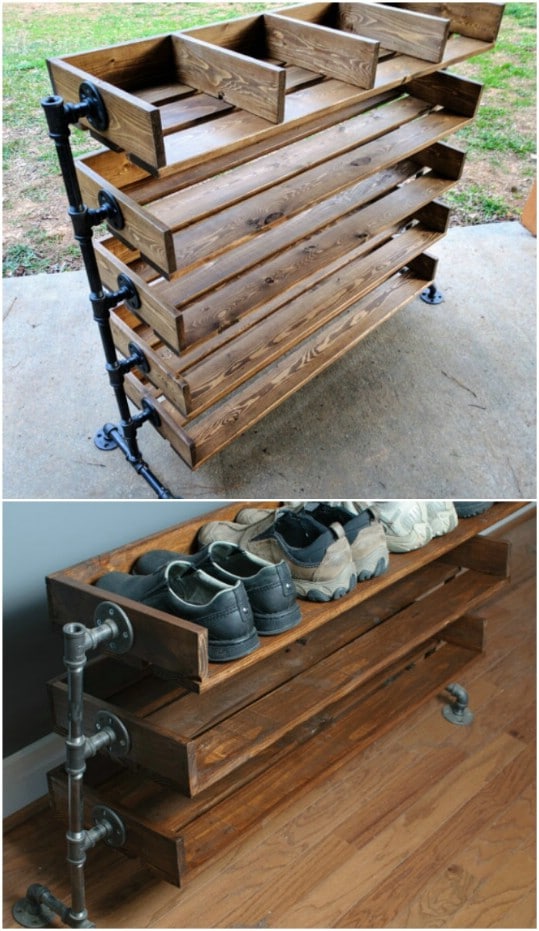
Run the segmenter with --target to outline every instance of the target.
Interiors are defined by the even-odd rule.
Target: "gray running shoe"
[[[205,547],[196,554],[185,557],[173,551],[155,550],[143,554],[133,565],[131,572],[137,574],[147,574],[155,571],[172,561],[185,559],[211,576],[233,586],[240,580],[245,587],[253,613],[255,625],[260,635],[274,635],[287,630],[297,625],[301,616],[289,567],[283,560],[276,565],[256,555],[248,553],[236,544],[216,541]]]
[[[372,511],[368,509],[359,514],[354,514],[344,507],[323,502],[307,502],[300,512],[309,514],[325,526],[329,527],[336,522],[342,525],[351,548],[357,576],[359,582],[380,576],[387,571],[389,564],[389,553],[383,527]]]
[[[493,503],[492,501],[471,501],[466,500],[462,501],[454,501],[453,503],[459,517],[466,518],[479,515],[492,507]]]
[[[351,550],[342,526],[335,522],[329,529],[307,514],[285,509],[268,512],[260,521],[247,525],[234,522],[212,522],[202,526],[198,534],[197,541],[201,546],[216,541],[233,542],[249,552],[275,564],[283,560],[288,564],[298,596],[314,601],[325,602],[342,597],[356,585],[356,572]]]
[[[119,594],[204,627],[208,630],[209,639],[208,654],[211,662],[224,662],[242,657],[250,653],[260,645],[250,604],[243,584],[239,580],[232,586],[213,578],[188,562],[177,560],[168,564],[148,575],[135,575],[119,572],[110,573],[97,580],[96,586],[111,593]]]

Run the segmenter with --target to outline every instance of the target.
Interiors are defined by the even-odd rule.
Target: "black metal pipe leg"
[[[143,459],[137,441],[137,431],[146,420],[158,423],[158,413],[149,405],[139,414],[132,417],[124,383],[124,375],[136,366],[145,373],[149,370],[143,353],[135,346],[129,359],[119,360],[113,338],[110,323],[110,310],[122,301],[134,311],[140,306],[140,298],[132,281],[125,275],[118,276],[118,290],[114,292],[104,291],[93,245],[93,228],[106,220],[114,229],[121,229],[124,222],[119,204],[108,191],[100,191],[98,209],[90,209],[83,204],[70,141],[70,125],[83,116],[97,129],[105,130],[108,119],[104,104],[98,90],[87,81],[80,88],[80,104],[65,104],[61,97],[52,95],[42,100],[50,136],[54,141],[67,195],[74,236],[79,245],[91,291],[90,298],[95,320],[98,326],[110,383],[115,395],[120,421],[118,425],[107,424],[95,435],[94,442],[98,448],[104,450],[120,448],[130,464],[160,498],[171,498],[175,497],[156,477]]]
[[[433,281],[426,289],[421,292],[420,296],[422,300],[426,303],[433,305],[439,304],[444,300],[442,292],[439,290]]]

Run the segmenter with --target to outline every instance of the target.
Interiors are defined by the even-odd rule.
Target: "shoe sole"
[[[210,639],[208,645],[208,655],[209,661],[218,663],[225,662],[241,658],[251,653],[260,646],[257,631],[248,637],[234,641],[215,641]]]
[[[272,636],[286,631],[296,626],[299,622],[301,618],[301,613],[298,605],[293,610],[271,615],[266,614],[262,615],[254,614],[254,620],[257,631],[260,636]]]
[[[357,578],[358,582],[366,581],[380,576],[386,572],[389,566],[389,558],[384,554],[376,561],[374,568],[368,566],[364,566],[358,572]]]
[[[339,599],[349,593],[356,586],[357,580],[357,575],[353,571],[350,575],[343,578],[336,582],[332,580],[326,583],[322,582],[313,583],[308,580],[294,580],[298,596],[314,602],[325,603]]]

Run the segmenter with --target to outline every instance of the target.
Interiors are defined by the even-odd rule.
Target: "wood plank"
[[[375,289],[369,297],[353,305],[339,319],[338,328],[334,323],[322,330],[273,366],[271,382],[266,374],[233,394],[228,400],[190,424],[188,428],[185,419],[148,383],[144,383],[131,372],[125,379],[126,393],[139,407],[145,399],[157,406],[162,422],[157,428],[190,467],[196,468],[229,444],[316,375],[363,339],[365,335],[411,300],[424,289],[427,283],[424,279],[399,274],[380,289]]]
[[[66,56],[61,60],[79,69],[95,76],[116,87],[139,94],[139,90],[146,84],[149,75],[155,85],[175,78],[171,38],[168,34],[146,38],[127,41]]]
[[[285,304],[244,333],[185,373],[194,413],[204,409],[226,396],[237,387],[267,367],[332,320],[352,303],[356,302],[399,270],[426,247],[425,239],[416,237],[414,230],[399,236],[377,249],[373,255],[362,256],[361,250],[348,252],[346,263],[341,262],[338,270],[318,281],[316,292],[307,291]]]
[[[312,87],[306,87],[287,97],[285,116],[282,123],[274,126],[255,116],[241,111],[225,116],[219,120],[218,133],[210,133],[208,125],[191,128],[188,134],[174,134],[166,138],[167,164],[187,169],[195,165],[200,169],[201,164],[216,157],[221,158],[248,144],[267,142],[274,135],[288,129],[299,129],[313,120],[327,118],[332,122],[339,121],[341,110],[363,104],[372,96],[402,87],[408,82],[438,69],[443,70],[461,61],[488,50],[492,46],[485,42],[461,36],[455,36],[448,41],[444,58],[439,64],[423,62],[409,56],[398,56],[378,63],[375,85],[371,90],[361,90],[331,79]]]
[[[146,202],[147,208],[164,223],[176,230],[209,216],[217,211],[272,188],[275,184],[290,180],[304,171],[322,164],[330,158],[349,152],[358,146],[372,141],[429,112],[430,105],[409,97],[404,97],[381,108],[342,122],[330,128],[282,147],[278,153],[270,153],[250,161],[248,167],[242,166],[198,184],[160,196],[151,203]]]
[[[466,606],[472,609],[486,599],[499,586],[483,574],[470,571],[454,579],[445,586],[443,600],[437,590],[347,645],[265,696],[250,704],[230,718],[212,728],[191,743],[193,768],[196,785],[192,792],[201,791],[274,742],[288,731],[331,707],[336,702],[360,687],[390,664],[394,665],[422,643],[443,632],[445,626],[458,618]]]
[[[443,636],[446,641],[471,650],[475,650],[481,653],[485,648],[485,628],[486,624],[485,620],[481,617],[466,614],[450,624],[445,628]]]
[[[183,328],[193,342],[204,336],[208,337],[212,329],[221,331],[213,338],[183,354],[182,372],[187,370],[278,308],[286,305],[346,264],[384,244],[398,229],[399,222],[415,216],[433,196],[438,196],[450,186],[448,182],[431,176],[411,181],[409,163],[402,163],[395,169],[382,172],[368,184],[353,185],[344,195],[334,198],[309,212],[311,227],[306,236],[242,275],[239,283],[233,280],[198,302],[190,305],[183,311]],[[201,320],[195,313],[203,309],[207,319]],[[408,182],[402,189],[395,186],[404,181]],[[325,225],[321,225],[321,218],[325,216]],[[353,210],[344,211],[353,204]]]
[[[109,120],[109,128],[100,131],[100,136],[145,161],[158,167],[165,164],[166,158],[158,109],[95,76],[73,66],[63,59],[49,59],[47,63],[54,92],[68,102],[79,103],[79,88],[81,81],[91,81],[101,94]],[[80,125],[84,128],[91,128],[87,120],[81,118]]]
[[[141,302],[141,307],[139,312],[147,323],[155,329],[166,342],[180,350],[180,336],[178,332],[178,325],[171,310],[170,305],[160,299],[158,290],[154,287],[147,287],[145,279],[136,273],[131,266],[128,266],[127,272],[137,291]],[[126,272],[126,268],[122,261],[118,259],[114,251],[107,244],[95,242],[95,252],[98,266],[103,284],[111,290],[116,290],[118,275]]]
[[[135,764],[141,766],[151,774],[161,778],[186,795],[191,794],[190,761],[188,756],[187,737],[182,741],[178,734],[173,734],[154,722],[150,724],[140,717],[122,709],[120,719],[128,731],[130,742],[129,753],[120,757],[121,761],[131,767]],[[60,681],[49,684],[49,696],[51,700],[54,730],[63,736],[67,734],[69,708],[68,704],[67,685]],[[84,733],[90,735],[95,733],[95,719],[98,711],[106,711],[118,717],[118,710],[115,704],[93,696],[85,690],[83,711]],[[115,757],[115,748],[113,744],[110,753]]]
[[[391,1],[391,5],[404,9],[450,19],[450,32],[492,43],[496,40],[503,15],[505,3],[501,2],[451,2],[447,3],[413,2],[395,2]]]
[[[126,611],[134,631],[134,641],[130,653],[173,673],[181,679],[198,681],[206,676],[208,667],[207,646],[207,631],[201,627],[119,595],[111,596],[106,590],[97,588],[93,584],[80,583],[74,588],[65,584],[62,573],[53,573],[46,578],[50,618],[55,623],[64,625],[76,618],[92,627],[94,612],[98,605],[111,599]]]
[[[141,252],[151,262],[166,273],[176,268],[174,246],[172,234],[169,228],[157,218],[147,216],[146,211],[129,198],[120,190],[103,183],[103,179],[86,164],[76,161],[77,175],[84,203],[93,209],[99,208],[99,195],[103,190],[111,194],[117,201],[121,212],[124,224],[121,231],[111,228],[111,232],[127,239],[130,247]]]
[[[274,237],[280,245],[282,239],[280,227],[284,219],[342,190],[353,183],[416,153],[466,124],[468,118],[455,116],[441,111],[385,134],[382,138],[327,161],[313,169],[303,172],[299,178],[284,182],[253,198],[249,198],[208,218],[175,233],[173,237],[177,268],[185,268],[194,263],[200,265],[202,259],[226,248],[243,239],[246,243],[258,239],[256,254],[251,260],[251,265],[255,262],[261,248],[268,256],[271,229],[277,230]],[[230,255],[223,256],[221,266],[231,266]],[[240,271],[236,264],[234,273]],[[185,279],[181,279],[185,289]]]
[[[191,95],[196,91],[192,87],[173,81],[145,88],[136,89],[136,96],[155,106],[161,106],[187,96]]]
[[[409,85],[409,92],[413,95],[428,101],[434,105],[440,105],[449,111],[473,118],[476,114],[480,103],[483,85],[473,81],[464,81],[458,76],[445,72],[437,72],[411,81]]]
[[[159,315],[152,324],[153,297],[169,292],[166,282],[159,282],[155,289],[138,288],[142,306],[139,312],[172,347],[183,350],[180,359],[174,357],[164,348],[158,351],[175,379],[185,367],[192,365],[265,317],[269,312],[282,304],[284,295],[288,301],[316,282],[323,258],[327,275],[341,266],[347,255],[330,225],[347,211],[383,194],[414,175],[416,165],[407,162],[381,172],[373,178],[352,186],[329,200],[313,207],[291,221],[288,236],[293,245],[286,248],[288,242],[280,231],[281,252],[260,261],[237,278],[221,284],[210,275],[195,277],[202,287],[212,283],[212,291],[182,309],[160,300],[156,312],[171,316],[167,334],[159,324]],[[109,252],[108,243],[105,256],[99,248],[97,255],[105,284],[111,288],[122,268]],[[356,255],[385,241],[388,235],[385,231],[371,238],[353,239]],[[136,318],[120,308],[111,317],[114,327],[119,316],[131,328]],[[129,341],[130,333],[119,324],[122,351]],[[179,398],[180,410],[184,410],[180,397],[187,396],[188,384],[182,379]],[[168,390],[164,393],[177,392],[166,376],[166,383],[154,382]],[[160,365],[156,363],[155,377],[160,378]],[[297,238],[302,231],[310,234],[302,240]],[[135,322],[137,334],[142,327]],[[170,287],[170,297],[174,299],[174,291]],[[139,280],[131,274],[134,283]]]
[[[160,106],[160,111],[163,133],[165,135],[214,118],[220,114],[229,112],[233,109],[233,105],[224,100],[206,94],[198,93],[188,98],[171,102]]]
[[[271,12],[264,14],[267,46],[271,54],[289,63],[321,72],[329,77],[363,88],[371,88],[374,84],[380,43],[374,35],[368,36],[364,33],[361,37],[339,32],[314,23],[300,22]]]
[[[285,73],[283,68],[254,59],[227,48],[215,46],[191,34],[174,34],[173,43],[177,72],[179,80],[273,122],[281,122],[284,116],[285,94]]]
[[[339,4],[339,22],[340,28],[373,38],[378,38],[385,48],[421,59],[439,63],[442,59],[449,34],[450,20],[420,12],[416,13],[410,10],[398,10],[394,8],[387,8],[380,4],[355,2]]]
[[[465,542],[443,557],[454,565],[458,565],[477,570],[490,573],[500,578],[508,578],[510,573],[510,548],[504,540],[495,540],[482,536]]]

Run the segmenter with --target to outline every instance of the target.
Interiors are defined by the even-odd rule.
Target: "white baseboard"
[[[47,784],[46,775],[47,771],[63,762],[65,758],[64,740],[58,735],[52,733],[25,747],[3,760],[3,817],[6,817],[47,793]]]

